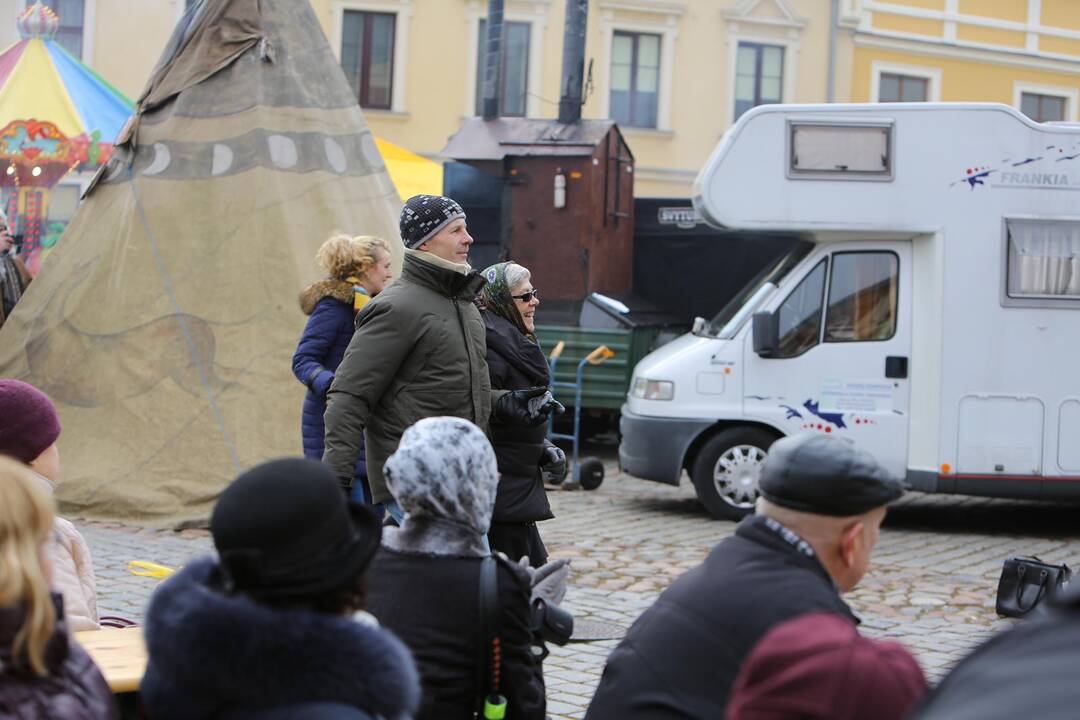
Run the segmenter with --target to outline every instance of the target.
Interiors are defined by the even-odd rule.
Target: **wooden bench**
[[[75,638],[91,657],[100,669],[111,690],[117,694],[137,692],[146,667],[147,655],[141,628],[135,628],[91,630],[73,633]]]

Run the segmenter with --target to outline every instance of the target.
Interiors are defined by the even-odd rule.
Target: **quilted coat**
[[[308,389],[302,406],[301,426],[304,456],[320,461],[324,451],[324,415],[326,408],[326,395],[354,332],[354,289],[349,282],[338,280],[322,280],[308,287],[300,296],[301,309],[309,318],[293,357],[293,373]],[[367,477],[362,437],[355,477]]]

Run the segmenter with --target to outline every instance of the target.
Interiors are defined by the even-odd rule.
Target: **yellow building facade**
[[[892,100],[996,101],[1022,108],[1038,120],[1080,120],[1080,0],[838,0],[834,43],[830,0],[590,0],[586,49],[587,79],[584,118],[616,118],[635,156],[637,196],[688,197],[696,173],[722,135],[741,112],[762,102],[870,102]],[[479,113],[480,47],[487,14],[487,0],[309,0],[361,103],[374,134],[427,157],[436,157],[463,118]],[[66,41],[96,71],[134,99],[139,93],[175,23],[192,0],[45,0],[60,12]],[[504,114],[555,118],[559,100],[565,0],[505,0]],[[14,18],[29,0],[0,0],[0,42],[6,45],[16,39]]]
[[[852,34],[853,50],[851,101],[870,102],[887,100],[992,101],[1013,105],[1038,121],[1079,121],[1080,113],[1080,1],[1067,0],[852,0],[846,20]]]

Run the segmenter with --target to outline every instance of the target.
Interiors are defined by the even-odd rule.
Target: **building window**
[[[522,117],[526,116],[531,24],[527,22],[504,22],[504,34],[502,50],[503,76],[502,82],[500,116]],[[487,29],[486,20],[480,19],[479,30],[476,90],[476,115],[482,114],[483,101],[485,52],[487,41]]]
[[[879,89],[878,98],[879,102],[926,102],[929,98],[929,79],[925,77],[920,77],[891,73],[881,73],[879,81]]]
[[[1066,120],[1066,112],[1067,98],[1062,96],[1023,92],[1021,96],[1020,108],[1022,112],[1036,122],[1062,121]]]
[[[657,124],[661,36],[657,34],[635,33],[615,31],[612,39],[610,117],[624,126],[655,128]]]
[[[736,69],[735,120],[751,108],[760,104],[778,103],[782,101],[784,47],[742,42],[738,46]]]
[[[82,58],[84,26],[85,0],[42,0],[42,4],[51,8],[59,16],[59,26],[56,39],[62,46],[76,58]]]
[[[377,109],[390,109],[392,100],[392,86],[396,15],[392,13],[381,13],[345,10],[343,22],[341,63],[361,107]]]

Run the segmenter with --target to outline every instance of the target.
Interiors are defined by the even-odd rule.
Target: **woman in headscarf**
[[[494,452],[485,434],[469,421],[454,417],[434,417],[421,420],[404,431],[397,450],[385,461],[384,472],[389,489],[406,514],[401,528],[385,527],[382,547],[372,563],[371,572],[376,581],[368,587],[368,609],[386,628],[398,635],[411,650],[421,675],[422,701],[416,720],[472,720],[480,698],[493,688],[480,686],[482,661],[489,653],[483,627],[479,589],[482,563],[490,554],[485,541],[499,477]],[[534,577],[518,564],[497,555],[493,605],[500,650],[499,692],[507,701],[506,716],[518,720],[544,720],[546,704],[541,662],[546,653],[542,639],[533,635],[531,606]],[[569,569],[562,568],[563,582]]]
[[[547,552],[536,526],[536,522],[553,518],[542,478],[542,470],[561,476],[565,471],[566,459],[562,450],[547,440],[547,426],[529,427],[507,425],[492,421],[490,430],[500,475],[495,507],[488,536],[492,550],[502,552],[514,560],[527,556],[532,567],[540,567],[547,562]],[[535,311],[540,302],[538,292],[532,284],[530,271],[512,261],[489,266],[483,273],[486,283],[479,298],[486,330],[488,368],[493,389],[518,390],[549,385],[551,381],[548,363],[535,337]]]

